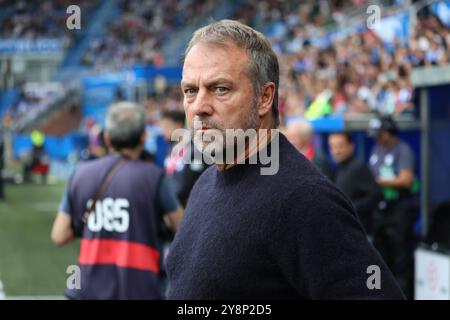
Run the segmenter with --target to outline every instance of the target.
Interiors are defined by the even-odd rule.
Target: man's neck
[[[392,137],[394,138],[388,140],[385,146],[385,147],[389,149],[393,147],[398,143],[398,138],[396,137]]]
[[[136,149],[123,149],[119,151],[114,151],[114,153],[119,154],[125,157],[132,159],[139,159],[142,151],[142,148],[138,148]]]

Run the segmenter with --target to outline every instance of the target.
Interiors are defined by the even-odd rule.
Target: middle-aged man
[[[236,154],[236,163],[223,163],[219,161],[204,172],[193,188],[184,216],[168,257],[167,268],[170,285],[169,299],[401,299],[405,297],[381,257],[368,241],[362,226],[349,200],[279,133],[267,134],[267,144],[261,143],[254,149],[254,144],[247,142],[244,154]],[[201,121],[202,125],[193,132],[194,140],[215,130],[224,133],[226,129],[272,129],[278,126],[277,92],[279,75],[277,58],[269,42],[262,34],[239,22],[224,20],[207,25],[196,31],[186,50],[181,85],[184,95],[184,107],[191,130],[197,127],[194,122]],[[269,148],[278,151],[279,170],[273,175],[262,174],[262,160],[252,165],[251,158]],[[371,277],[370,268],[376,269],[379,276]],[[247,163],[239,163],[242,157],[248,158]],[[209,146],[201,140],[200,147]],[[264,136],[264,131],[258,131],[259,136]],[[232,143],[225,139],[227,146]],[[278,143],[279,150],[273,145]]]
[[[382,192],[370,170],[365,164],[354,156],[355,146],[353,139],[350,133],[346,132],[337,132],[329,135],[328,140],[330,151],[333,158],[337,164],[337,169],[335,173],[333,181],[351,200],[367,233],[372,236],[372,226],[373,214],[379,203],[382,199]]]
[[[112,153],[106,156],[79,164],[68,184],[67,190],[54,223],[51,236],[54,243],[60,245],[68,243],[77,235],[81,236],[81,244],[78,264],[80,269],[80,279],[67,288],[66,296],[71,299],[159,299],[161,290],[158,276],[160,267],[161,244],[158,238],[158,227],[161,219],[175,231],[181,218],[182,210],[176,197],[161,169],[146,161],[140,159],[146,135],[145,130],[146,117],[144,109],[132,103],[120,102],[110,107],[107,115],[105,137],[106,144],[112,148]],[[86,211],[92,212],[86,217]]]
[[[170,178],[177,196],[181,204],[185,207],[188,200],[191,189],[206,167],[205,163],[195,163],[185,164],[183,160],[187,157],[191,157],[193,156],[184,154],[190,150],[192,154],[192,148],[185,148],[181,149],[177,152],[172,152],[173,144],[171,140],[172,135],[175,130],[184,128],[185,124],[185,112],[178,110],[166,110],[161,113],[159,125],[167,142],[170,144],[169,152],[165,159],[164,164],[166,175]]]

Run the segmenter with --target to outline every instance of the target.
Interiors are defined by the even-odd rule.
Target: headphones
[[[398,133],[398,128],[395,122],[392,118],[391,116],[383,116],[380,118],[381,124],[381,130],[385,130],[389,132],[389,133],[393,135],[397,135]]]
[[[393,117],[386,115],[384,115],[377,118],[374,118],[369,121],[368,127],[368,131],[369,135],[374,137],[380,133],[382,131],[386,131],[393,135],[397,135],[398,133],[398,128],[395,122],[392,118]]]

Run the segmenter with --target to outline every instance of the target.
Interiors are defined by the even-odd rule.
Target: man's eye
[[[185,95],[192,95],[196,93],[196,90],[191,88],[187,88],[189,89],[185,89],[184,92]]]
[[[215,90],[216,93],[224,93],[228,92],[228,88],[224,87],[216,87]]]

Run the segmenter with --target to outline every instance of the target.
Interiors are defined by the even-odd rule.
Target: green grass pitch
[[[63,247],[57,247],[53,245],[50,239],[51,228],[64,187],[63,182],[55,185],[36,185],[32,184],[20,185],[6,185],[6,201],[0,201],[0,279],[3,283],[7,298],[13,296],[62,296],[68,275],[65,271],[69,265],[76,264],[79,248],[79,242],[77,241]]]

